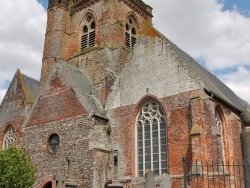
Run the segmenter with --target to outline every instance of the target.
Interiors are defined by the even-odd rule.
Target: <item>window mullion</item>
[[[151,154],[150,152],[151,156],[151,170],[153,171],[154,170],[153,163],[153,134],[152,136],[153,130],[152,132],[153,128],[152,130],[152,124],[153,120],[151,118],[150,125],[150,148],[151,152],[150,150]]]
[[[161,134],[160,130],[161,132],[160,127],[160,123],[158,118],[157,120],[158,134],[158,148],[159,162],[159,175],[161,175],[161,135],[160,132]]]
[[[143,149],[143,174],[145,174],[145,132],[144,128],[145,130],[144,124],[144,120],[142,123],[142,135]]]
[[[132,48],[132,35],[130,30],[130,48]]]

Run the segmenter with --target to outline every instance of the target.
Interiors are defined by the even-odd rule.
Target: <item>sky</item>
[[[145,3],[150,5],[153,9],[153,25],[175,44],[190,55],[201,64],[213,73],[243,99],[250,103],[250,0],[144,0]],[[0,103],[17,69],[20,69],[22,73],[39,80],[40,76],[46,23],[47,0],[1,0],[0,23]]]

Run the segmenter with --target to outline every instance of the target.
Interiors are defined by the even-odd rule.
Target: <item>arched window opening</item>
[[[4,150],[8,148],[11,144],[14,144],[16,139],[15,135],[15,131],[13,127],[12,126],[10,127],[9,128],[5,134],[4,138],[3,147]]]
[[[125,26],[125,43],[127,48],[132,48],[136,42],[136,22],[133,16],[132,15],[128,17],[128,20]]]
[[[48,182],[42,187],[45,188],[52,188],[52,182],[50,182],[52,181]]]
[[[88,27],[85,25],[83,28],[83,32],[86,33],[88,32]]]
[[[53,154],[57,152],[60,142],[60,139],[58,135],[56,134],[52,134],[49,138],[48,143],[49,141],[49,149],[50,153],[51,153]]]
[[[91,29],[95,29],[95,22],[92,22],[91,25]]]
[[[223,129],[222,120],[221,116],[218,110],[219,109],[215,109],[215,127],[217,138],[219,144],[218,145],[218,153],[219,159],[220,157],[223,161],[225,160],[224,151],[223,133]]]
[[[163,110],[160,105],[155,102],[146,102],[140,111],[137,117],[136,127],[137,149],[137,172],[138,176],[144,176],[147,170],[152,170],[155,175],[160,175],[167,172],[167,149],[166,122],[166,118]]]
[[[93,47],[95,44],[95,40],[96,36],[95,31],[96,27],[96,23],[95,23],[93,15],[89,13],[87,13],[84,18],[85,24],[83,27],[83,34],[81,38],[81,50],[82,50],[88,47]]]

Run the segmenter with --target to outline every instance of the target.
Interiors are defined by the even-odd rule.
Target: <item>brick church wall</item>
[[[223,119],[225,158],[229,160],[241,158],[240,143],[240,138],[241,126],[237,118],[231,121],[232,113],[235,117],[240,116],[238,112],[231,109],[218,99],[212,98],[203,92],[202,96],[192,99],[194,94],[202,88],[200,84],[199,77],[193,73],[191,69],[171,50],[171,46],[161,39],[141,38],[135,46],[133,53],[120,76],[117,79],[111,89],[112,91],[108,98],[107,105],[108,115],[112,127],[113,149],[118,150],[120,159],[119,170],[121,180],[127,184],[133,184],[132,188],[144,182],[136,177],[135,160],[136,162],[135,147],[135,126],[136,118],[139,108],[148,100],[154,100],[163,106],[166,114],[167,123],[168,163],[169,173],[173,182],[173,187],[180,187],[183,182],[183,169],[182,156],[187,156],[187,163],[194,163],[198,161],[208,161],[220,159],[217,152],[218,143],[217,139],[212,130],[215,125],[215,109],[220,107]],[[201,126],[202,132],[197,135],[191,136],[192,126]]]
[[[8,89],[8,92],[4,98],[4,102],[1,104],[0,109],[0,150],[2,149],[4,138],[6,132],[10,126],[13,126],[16,136],[16,142],[19,143],[19,139],[22,125],[25,120],[27,114],[29,109],[28,110],[29,105],[26,106],[25,98],[20,81],[16,78],[18,77],[14,77],[12,86]]]

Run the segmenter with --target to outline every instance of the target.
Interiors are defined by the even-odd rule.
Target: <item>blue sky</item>
[[[250,0],[225,0],[221,2],[225,3],[223,4],[225,5],[225,9],[231,10],[235,8],[236,6],[237,8],[241,13],[246,15],[249,16],[250,16]]]
[[[244,14],[248,14],[246,15],[250,16],[250,0],[221,0],[221,1],[224,5],[225,6],[225,10],[231,10],[235,8],[236,6],[240,12]],[[38,0],[38,2],[42,3],[42,4],[46,9],[48,5],[48,0]]]
[[[153,25],[169,39],[179,47],[190,55],[218,77],[238,95],[250,103],[250,37],[250,0],[151,0],[142,0],[153,8]],[[48,0],[27,0],[23,1],[17,0],[1,0],[1,5],[2,9],[0,13],[1,18],[0,25],[0,103],[17,69],[20,69],[22,73],[39,80],[41,69],[44,40],[47,16],[47,4]]]
[[[48,5],[48,0],[38,0],[38,2],[42,3],[42,4],[46,9]]]

